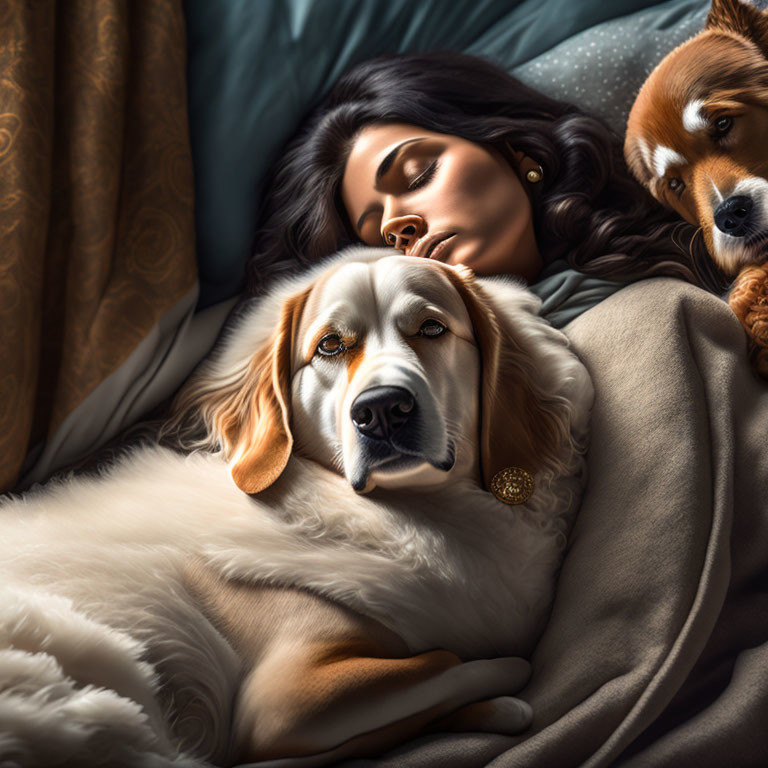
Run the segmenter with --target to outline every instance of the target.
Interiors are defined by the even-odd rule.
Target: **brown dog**
[[[728,302],[748,332],[753,361],[764,376],[768,376],[768,172],[768,13],[738,0],[713,0],[703,31],[668,54],[646,80],[637,97],[628,120],[624,152],[630,169],[658,200],[677,211],[685,220],[700,226],[711,256],[724,272],[737,277]]]

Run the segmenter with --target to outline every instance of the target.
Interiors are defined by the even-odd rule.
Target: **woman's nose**
[[[382,232],[383,238],[386,244],[395,248],[404,250],[413,244],[424,232],[426,228],[425,223],[421,217],[413,215],[399,217],[386,221],[382,228]]]

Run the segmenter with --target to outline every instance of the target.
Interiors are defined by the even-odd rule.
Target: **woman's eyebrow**
[[[399,153],[403,147],[412,143],[419,142],[425,140],[425,137],[418,137],[403,141],[387,154],[380,164],[375,175],[376,183],[378,183],[384,175],[388,172],[395,161]]]
[[[407,145],[425,140],[426,137],[418,137],[405,140],[392,149],[384,158],[379,165],[375,174],[375,185],[378,185],[379,182],[386,174],[390,170],[402,148]],[[368,207],[362,214],[358,220],[356,226],[359,232],[366,217],[376,209],[373,207]]]

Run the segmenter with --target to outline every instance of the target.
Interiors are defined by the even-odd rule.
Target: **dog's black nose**
[[[714,212],[714,219],[716,227],[723,233],[736,237],[742,237],[750,231],[751,217],[754,203],[750,197],[740,195],[729,197],[717,206]]]
[[[374,439],[387,439],[395,432],[406,424],[413,414],[415,409],[415,400],[412,394],[402,387],[390,386],[378,386],[362,391],[354,401],[351,407],[350,414],[354,425],[361,434]]]

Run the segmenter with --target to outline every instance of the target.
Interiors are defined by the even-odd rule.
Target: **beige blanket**
[[[518,766],[552,768],[571,766],[680,766],[745,768],[768,765],[768,386],[747,367],[744,333],[724,302],[686,284],[661,277],[630,285],[573,321],[565,330],[593,376],[596,390],[588,486],[563,567],[552,617],[535,653],[533,678],[522,694],[535,708],[534,727],[521,738],[478,734],[426,736],[374,761],[351,761],[345,765],[420,766]]]

